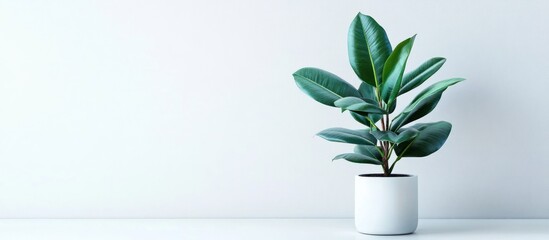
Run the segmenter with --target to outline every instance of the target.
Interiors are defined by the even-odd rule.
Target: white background
[[[298,90],[290,74],[303,66],[314,66],[329,70],[357,86],[359,82],[348,63],[346,42],[348,26],[358,11],[374,16],[386,30],[393,45],[418,33],[409,63],[411,68],[434,56],[445,56],[448,60],[443,68],[429,83],[451,77],[464,77],[469,80],[449,88],[436,110],[422,121],[448,120],[453,124],[453,131],[445,146],[439,152],[423,159],[404,159],[396,168],[396,172],[420,175],[420,218],[549,218],[549,162],[547,158],[549,63],[549,3],[542,1],[457,1],[244,1],[6,1],[0,3],[0,218],[138,217],[143,218],[278,217],[351,217],[353,213],[353,178],[355,174],[379,171],[378,167],[329,161],[334,155],[352,150],[352,146],[327,142],[313,135],[319,131],[334,126],[360,128],[348,115],[316,103]],[[399,101],[401,109],[415,94],[415,90]]]

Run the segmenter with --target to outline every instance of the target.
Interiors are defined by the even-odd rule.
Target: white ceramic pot
[[[378,174],[366,174],[355,176],[355,226],[358,232],[377,235],[393,235],[408,234],[412,233],[416,230],[418,221],[418,189],[417,176],[411,175],[400,175],[393,177],[383,177]]]

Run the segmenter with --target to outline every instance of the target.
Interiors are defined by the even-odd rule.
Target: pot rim
[[[392,174],[389,176],[383,176],[383,173],[368,173],[366,174],[360,174],[356,175],[356,177],[361,178],[384,178],[388,179],[395,178],[412,178],[416,177],[417,179],[417,175],[409,174],[404,174],[398,173]]]

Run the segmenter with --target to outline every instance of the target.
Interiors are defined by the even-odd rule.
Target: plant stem
[[[388,168],[389,166],[389,160],[391,156],[392,150],[390,146],[390,142],[386,142],[386,148],[387,152],[386,153],[387,162],[386,164]],[[385,121],[386,127],[385,131],[389,131],[389,124],[390,126],[389,117],[389,113],[385,114]],[[389,168],[388,175],[390,175],[392,171],[391,172],[391,168]]]
[[[390,147],[390,142],[386,141],[382,143],[384,143],[384,162],[384,168],[388,169],[386,170],[384,175],[386,176],[390,176],[391,172],[391,168],[389,168],[389,161],[391,153],[392,147]],[[389,121],[389,115],[388,113],[383,115],[382,117],[383,129],[384,131],[388,131],[390,122]]]
[[[384,141],[380,141],[380,148],[381,146],[383,152],[382,157],[382,167],[384,172],[384,176],[388,177],[390,175],[389,160],[389,153],[388,142]],[[387,131],[389,122],[388,114],[384,114],[385,116],[382,115],[381,120],[381,130],[383,131]],[[376,97],[378,101],[379,105],[380,108],[385,109],[383,103],[381,96],[380,88],[377,85],[377,81],[376,84]]]
[[[384,172],[384,176],[388,176],[390,175],[389,162],[389,153],[388,142],[384,141],[380,141],[380,144],[382,148],[383,152],[382,165]],[[387,127],[388,121],[387,115],[383,116],[382,115],[381,121],[382,127],[382,131],[387,131]]]
[[[385,114],[386,122],[386,129],[384,130],[389,130],[389,114]]]
[[[385,131],[385,129],[386,131],[385,120],[382,116],[381,122],[382,126],[382,130]]]

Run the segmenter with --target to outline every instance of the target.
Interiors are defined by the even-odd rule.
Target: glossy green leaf
[[[353,130],[342,128],[332,128],[321,131],[317,135],[329,141],[336,142],[348,143],[366,145],[375,145],[377,142],[376,138],[369,133],[369,130],[365,129],[359,130]]]
[[[374,87],[364,82],[363,81],[360,85],[358,90],[361,95],[363,99],[367,99],[373,101],[373,102],[377,102],[376,96],[375,89]]]
[[[417,136],[419,133],[419,131],[413,128],[410,128],[398,133],[398,136],[394,143],[398,145],[399,144],[408,141],[413,138]]]
[[[383,115],[377,114],[372,114],[364,113],[349,111],[352,117],[358,122],[370,128],[373,128],[372,124],[374,124],[380,120],[382,116]]]
[[[394,142],[397,137],[397,134],[393,132],[389,131],[372,131],[370,132],[377,140],[384,141]]]
[[[370,121],[369,121],[367,116],[364,116],[360,114],[355,112],[349,111],[349,112],[353,118],[354,119],[358,122],[366,126],[371,127],[371,125]],[[374,119],[369,119],[372,120]]]
[[[371,131],[371,134],[378,140],[382,141],[386,141],[397,144],[407,141],[417,136],[418,132],[416,129],[410,128],[411,129],[406,129],[406,130],[399,133],[397,133],[390,131]]]
[[[351,24],[348,35],[348,51],[350,63],[354,71],[361,80],[373,86],[381,86],[383,66],[390,54],[391,54],[392,48],[385,31],[372,17],[359,13],[355,18]]]
[[[382,114],[386,112],[378,106],[378,105],[367,102],[365,100],[355,97],[346,97],[338,100],[334,102],[334,105],[343,109],[357,112],[366,113],[373,113]]]
[[[436,106],[441,98],[443,91],[437,93],[420,101],[420,102],[412,111],[403,113],[395,117],[392,123],[390,128],[392,131],[396,131],[407,124],[416,120],[426,115],[432,111]]]
[[[337,107],[341,108],[341,112],[344,112],[348,106],[359,103],[364,103],[365,101],[360,98],[354,97],[344,97],[346,98],[342,98],[334,102],[334,105]]]
[[[355,153],[367,156],[381,161],[382,159],[382,153],[381,149],[377,146],[371,145],[356,145],[354,149],[354,151]]]
[[[368,114],[369,118],[371,119],[373,123],[377,123],[383,116],[384,115],[378,114]]]
[[[335,101],[334,104],[337,107],[344,108],[355,104],[362,103],[368,103],[372,105],[375,105],[375,102],[372,102],[371,100],[359,98],[357,97],[345,97]]]
[[[397,99],[395,98],[392,102],[390,106],[388,106],[388,113],[393,113],[396,108],[397,103]]]
[[[407,113],[413,111],[423,100],[439,93],[447,89],[448,87],[457,83],[466,80],[462,78],[451,78],[453,79],[444,80],[436,83],[425,89],[416,96],[412,101],[403,111],[403,113]]]
[[[333,158],[333,160],[344,159],[350,162],[357,163],[367,164],[371,164],[380,165],[381,163],[381,161],[371,157],[355,153],[347,153],[343,154],[340,154]]]
[[[346,110],[348,110],[363,113],[368,113],[368,114],[372,113],[377,114],[382,114],[386,113],[385,110],[382,109],[378,106],[373,104],[367,103],[358,103],[345,107]]]
[[[400,90],[399,95],[403,94],[415,88],[420,85],[428,79],[438,71],[442,67],[446,60],[445,58],[437,57],[428,60],[414,70],[404,75],[401,85],[402,86]]]
[[[435,152],[441,148],[447,139],[451,131],[452,124],[444,121],[438,122],[417,124],[409,128],[418,130],[418,134],[414,138],[396,146],[395,151],[398,156],[407,157],[424,157],[429,155]]]
[[[375,95],[376,95],[374,87],[364,82],[363,81],[358,89],[363,99],[368,100],[369,100],[374,103],[379,106],[379,104]],[[372,120],[372,122],[376,123],[378,121],[383,117],[379,114],[375,114],[371,113],[373,114],[368,114],[367,117]],[[370,127],[372,126],[368,125],[366,125]]]
[[[333,74],[323,70],[315,68],[302,68],[294,73],[293,76],[298,87],[305,93],[320,103],[330,106],[334,106],[335,101],[341,98],[350,96],[361,97],[360,92],[351,85],[339,77]]]
[[[416,36],[414,36],[405,40],[399,44],[397,46],[388,58],[384,66],[383,71],[383,82],[381,88],[381,96],[384,102],[385,102],[391,107],[400,90],[402,79],[407,61],[413,45]]]

